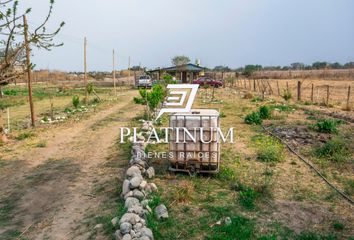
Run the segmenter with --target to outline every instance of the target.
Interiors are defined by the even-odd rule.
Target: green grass
[[[263,162],[280,162],[283,160],[284,156],[284,146],[278,141],[272,137],[267,136],[263,135],[257,135],[251,138],[254,142],[257,150],[257,159]]]
[[[336,133],[338,132],[337,125],[340,123],[336,120],[332,119],[320,119],[322,120],[318,120],[314,127],[318,132],[325,133]]]
[[[262,119],[259,112],[253,112],[249,114],[244,118],[245,123],[252,125],[252,124],[257,125],[263,124],[262,123]]]
[[[24,140],[28,138],[30,138],[34,136],[35,136],[35,134],[31,132],[22,132],[24,133],[20,133],[16,138],[16,140],[20,140],[18,141]]]
[[[336,137],[329,140],[322,146],[317,148],[314,152],[317,157],[328,160],[328,161],[340,163],[338,162],[345,162],[349,161],[351,156],[351,152],[349,147],[345,141],[342,138]]]

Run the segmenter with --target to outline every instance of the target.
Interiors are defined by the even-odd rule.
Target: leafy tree
[[[304,69],[305,65],[304,63],[296,62],[294,63],[293,63],[290,65],[293,70],[300,70]]]
[[[326,62],[322,62],[316,61],[318,62],[314,62],[312,65],[312,68],[315,69],[323,69],[327,67],[328,65],[328,63]]]
[[[232,70],[227,66],[215,66],[213,70],[216,71],[229,72]]]
[[[337,69],[341,69],[343,67],[340,63],[336,62],[334,64],[333,62],[330,66],[332,67],[330,68]]]
[[[171,61],[174,66],[185,65],[183,64],[188,64],[190,61],[189,57],[182,55],[178,56],[173,57]]]
[[[24,29],[23,16],[31,12],[31,8],[28,8],[20,12],[18,8],[19,4],[19,0],[0,0],[0,68],[0,86],[5,85],[12,81],[13,81],[24,73],[26,69],[24,66],[24,56],[25,44],[23,39]],[[28,29],[28,41],[30,46],[48,50],[63,45],[59,44],[53,43],[53,39],[58,33],[64,25],[63,21],[56,30],[52,32],[47,32],[46,25],[52,13],[54,2],[54,0],[50,0],[48,13],[42,23],[32,29]],[[33,68],[33,65],[29,67]]]
[[[154,85],[151,91],[147,91],[146,89],[141,89],[139,90],[140,98],[136,97],[134,98],[134,102],[137,104],[147,105],[149,109],[149,112],[156,113],[156,110],[160,103],[162,103],[165,97],[166,91],[163,85],[159,84],[155,85]]]
[[[262,69],[262,66],[260,65],[246,65],[244,69],[243,74],[248,77],[250,77],[253,73]]]

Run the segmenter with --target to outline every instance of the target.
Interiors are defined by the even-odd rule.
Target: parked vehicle
[[[150,76],[148,75],[143,75],[139,77],[137,85],[139,87],[151,88],[152,86],[152,80]]]
[[[215,80],[208,77],[202,77],[200,78],[199,78],[193,81],[193,84],[199,84],[201,86],[207,85],[210,86],[215,87],[217,88],[222,86],[224,84],[221,81]]]

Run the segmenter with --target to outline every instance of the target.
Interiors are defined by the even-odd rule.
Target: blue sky
[[[238,67],[248,64],[275,65],[286,65],[297,61],[309,64],[317,60],[342,63],[354,60],[354,1],[349,0],[200,0],[56,0],[53,14],[48,27],[53,29],[62,21],[66,22],[64,29],[56,38],[58,42],[63,41],[65,46],[48,52],[43,50],[39,52],[35,51],[33,59],[38,68],[46,68],[73,71],[83,71],[83,37],[88,36],[88,70],[111,70],[112,48],[117,52],[117,69],[126,68],[131,55],[132,65],[141,64],[150,68],[170,65],[171,57],[182,54],[189,56],[193,61],[198,57],[204,66],[226,65],[232,67]],[[19,2],[24,6],[30,6],[34,9],[28,17],[30,27],[39,23],[46,13],[48,0],[27,0]]]

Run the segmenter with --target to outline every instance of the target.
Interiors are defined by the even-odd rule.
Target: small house
[[[206,68],[202,67],[199,66],[194,64],[189,63],[187,64],[181,65],[164,68],[158,68],[154,70],[148,71],[148,73],[158,80],[162,79],[162,78],[164,74],[168,74],[176,78],[176,79],[181,81],[181,83],[192,83],[192,81],[200,76],[203,76]]]

